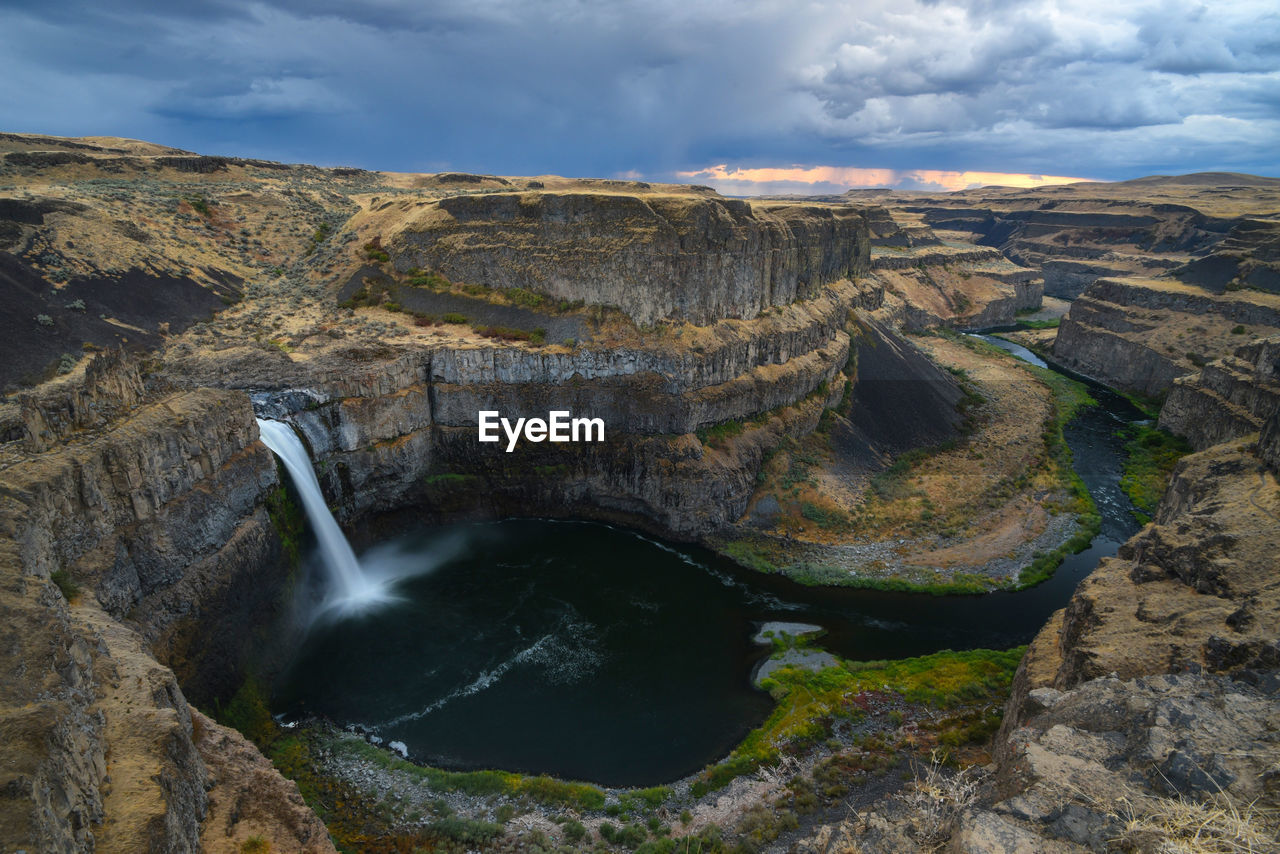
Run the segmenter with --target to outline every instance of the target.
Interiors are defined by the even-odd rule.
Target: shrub
[[[469,323],[466,316],[455,312],[451,312],[443,315],[440,319],[446,324],[461,325]]]
[[[525,330],[510,327],[496,326],[477,326],[472,329],[483,337],[500,340],[513,341],[526,341],[536,344],[545,344],[545,329]]]
[[[80,595],[80,589],[65,569],[55,570],[50,576],[50,579],[59,589],[66,600],[70,603]]]
[[[585,825],[576,819],[572,819],[564,824],[563,831],[565,840],[571,843],[576,843],[583,839],[587,833]]]
[[[478,844],[486,842],[501,834],[502,830],[501,825],[484,821],[472,820],[454,816],[450,816],[438,820],[429,825],[427,832],[463,843]]]
[[[736,420],[732,420],[700,429],[695,434],[704,445],[720,446],[728,439],[740,435],[745,429],[743,422]]]
[[[38,324],[44,326],[52,326],[54,322],[51,316],[42,313],[35,316],[35,319]]]

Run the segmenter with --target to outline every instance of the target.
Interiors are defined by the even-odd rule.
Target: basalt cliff
[[[686,540],[720,529],[744,513],[764,455],[785,437],[805,435],[846,392],[846,370],[858,349],[896,340],[894,331],[856,315],[880,307],[882,292],[862,279],[870,264],[867,220],[856,206],[740,203],[701,189],[607,182],[449,175],[410,178],[192,155],[126,141],[103,144],[17,136],[6,138],[3,285],[10,305],[5,381],[17,390],[3,406],[4,564],[6,673],[0,837],[8,850],[233,850],[259,836],[277,850],[331,850],[327,834],[296,791],[244,740],[194,710],[230,696],[258,627],[279,609],[291,583],[290,545],[277,511],[281,474],[256,434],[255,411],[291,420],[306,438],[328,495],[344,520],[411,505],[445,518],[518,512],[613,519]],[[536,414],[559,408],[604,419],[606,439],[569,456],[535,444],[511,454],[476,443],[477,412],[484,409]],[[921,424],[921,441],[950,431],[946,394],[936,424]],[[923,380],[953,388],[952,378],[926,362],[911,363]],[[729,422],[738,426],[728,441],[706,444],[699,431]]]
[[[1048,390],[987,363],[952,339],[908,340],[906,331],[1005,324],[1040,305],[1059,226],[1116,242],[1106,273],[1195,268],[1194,253],[1220,246],[1243,280],[1266,283],[1266,251],[1241,248],[1258,230],[1230,222],[1236,211],[1116,213],[1030,213],[1004,196],[1001,211],[872,199],[737,201],[697,187],[539,176],[403,175],[204,156],[145,143],[0,136],[0,290],[7,302],[0,368],[0,595],[4,602],[0,744],[0,850],[60,851],[334,851],[326,829],[296,787],[239,734],[208,718],[239,684],[261,627],[284,607],[297,569],[280,470],[257,436],[257,414],[290,421],[306,440],[327,500],[346,524],[403,507],[439,520],[521,514],[613,520],[675,539],[714,543],[789,522],[766,504],[773,470],[814,436],[833,437],[850,483],[885,468],[902,451],[947,443],[965,429],[970,373],[1011,400],[987,442],[1012,446],[1008,464],[1042,459],[1041,429],[1053,416]],[[1083,372],[1104,377],[1103,361],[1135,363],[1132,389],[1172,388],[1161,420],[1207,449],[1182,463],[1155,522],[1097,572],[1030,648],[996,743],[989,793],[957,812],[947,831],[955,850],[1002,850],[992,838],[1091,846],[1112,830],[1087,801],[1059,790],[1064,762],[1081,775],[1152,760],[1168,779],[1207,787],[1194,768],[1243,797],[1271,797],[1272,736],[1255,722],[1273,714],[1277,598],[1264,564],[1276,503],[1275,345],[1269,293],[1102,279],[1074,304],[1058,341]],[[539,415],[558,409],[605,420],[606,439],[564,452],[527,442],[511,453],[476,442],[479,410]],[[1202,363],[1140,358],[1139,312],[1197,315],[1218,349],[1197,348]],[[914,831],[889,806],[858,838],[889,849]],[[1214,736],[1184,735],[1181,713],[1210,723]],[[1249,744],[1250,757],[1213,760],[1229,740]],[[1174,719],[1166,742],[1135,725]],[[1012,407],[1029,394],[1035,417]]]

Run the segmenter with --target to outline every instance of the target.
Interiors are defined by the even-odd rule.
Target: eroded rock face
[[[1280,293],[1280,224],[1272,220],[1245,219],[1233,227],[1226,239],[1216,246],[1210,254],[1192,261],[1174,271],[1174,275],[1184,282],[1201,286],[1219,293],[1231,287],[1248,287]]]
[[[995,741],[996,773],[991,791],[960,824],[956,840],[976,839],[982,825],[997,816],[1018,826],[1024,835],[1089,851],[1120,835],[1119,797],[1138,813],[1160,806],[1153,798],[1183,798],[1193,804],[1224,790],[1239,803],[1275,804],[1280,798],[1272,770],[1280,759],[1277,719],[1280,707],[1280,582],[1274,574],[1274,535],[1280,499],[1275,469],[1264,466],[1248,444],[1226,443],[1183,459],[1152,523],[1123,546],[1116,558],[1104,560],[1031,645],[1017,676],[1003,726]]]
[[[642,325],[669,318],[705,323],[727,317],[750,318],[767,308],[814,296],[822,285],[861,274],[866,268],[869,230],[860,212],[852,207],[747,203],[730,199],[683,196],[527,192],[514,194],[459,195],[432,202],[392,202],[377,212],[395,232],[379,235],[397,271],[416,267],[440,272],[451,280],[502,288],[526,288],[561,299],[616,306]]]
[[[176,640],[215,626],[216,615],[234,613],[253,621],[245,603],[272,599],[284,576],[278,540],[263,508],[264,491],[276,483],[275,463],[259,442],[247,395],[210,389],[163,395],[128,409],[128,398],[141,392],[136,373],[117,360],[102,371],[89,373],[95,388],[67,387],[60,403],[52,391],[27,408],[59,443],[41,453],[27,454],[0,472],[0,598],[5,616],[0,654],[6,705],[0,716],[0,837],[7,846],[35,851],[180,852],[203,850],[201,836],[210,805],[208,769],[193,740],[192,712],[172,669],[156,661],[157,648],[180,668],[215,680],[239,673],[242,633],[210,631],[210,642],[185,648],[185,657],[175,661]],[[261,835],[281,850],[304,850],[284,843],[296,837],[268,826]],[[259,782],[264,793],[287,786],[278,774],[264,771]],[[333,850],[312,832],[312,850]],[[208,721],[205,733],[222,731]]]
[[[1159,419],[1160,426],[1189,440],[1194,448],[1200,449],[1259,431],[1268,418],[1280,409],[1280,337],[1273,337],[1239,347],[1231,354],[1208,364],[1196,375],[1180,378],[1173,383]]]
[[[1053,357],[1066,367],[1125,390],[1153,397],[1162,395],[1178,377],[1191,374],[1211,360],[1228,355],[1240,344],[1239,334],[1273,335],[1280,332],[1280,298],[1267,293],[1239,291],[1218,296],[1171,279],[1099,279],[1076,300],[1062,321],[1054,344]]]

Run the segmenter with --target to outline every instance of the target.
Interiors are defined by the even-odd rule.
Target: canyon
[[[1217,795],[1273,807],[1280,600],[1269,564],[1280,500],[1280,312],[1274,247],[1280,180],[1217,175],[1015,191],[736,200],[699,187],[597,179],[366,172],[204,156],[143,142],[0,134],[0,292],[6,301],[0,455],[4,683],[0,725],[0,841],[8,851],[240,851],[257,839],[276,851],[334,851],[330,834],[297,786],[240,733],[215,720],[237,692],[298,577],[298,533],[289,520],[287,481],[258,435],[257,416],[290,422],[306,443],[328,505],[348,528],[405,507],[436,523],[526,515],[608,521],[675,541],[700,542],[755,568],[799,577],[824,560],[821,583],[945,582],[968,570],[940,555],[979,548],[1019,557],[981,589],[1012,585],[1033,550],[1058,548],[1084,525],[1049,435],[1064,404],[1053,383],[954,333],[1016,324],[1052,297],[1069,302],[1059,326],[1029,343],[1060,365],[1158,405],[1159,426],[1187,438],[1196,452],[1179,462],[1152,522],[1095,570],[1035,639],[1018,669],[980,783],[968,797],[923,805],[890,796],[859,815],[794,838],[795,850],[900,850],[938,842],[958,851],[1095,849],[1125,831],[1106,803]],[[604,421],[604,441],[567,446],[477,443],[479,412],[526,416],[565,410]],[[871,499],[902,454],[931,448],[902,495]],[[831,570],[830,553],[855,545],[887,556],[877,576],[863,560]],[[999,496],[944,486],[960,471],[1008,484]],[[894,552],[937,516],[956,528],[939,541]],[[907,574],[916,565],[953,568],[939,577]],[[985,515],[959,513],[992,497]],[[1018,481],[1027,468],[1058,475]]]

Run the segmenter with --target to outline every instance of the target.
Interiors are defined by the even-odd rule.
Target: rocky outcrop
[[[1182,459],[1153,521],[1082,582],[1065,609],[1054,614],[1029,647],[1017,671],[1001,728],[992,744],[992,764],[957,776],[934,773],[902,795],[882,800],[838,828],[830,827],[801,843],[800,850],[836,852],[841,841],[862,851],[893,852],[923,847],[954,852],[1081,852],[1107,850],[1164,850],[1174,842],[1232,840],[1255,850],[1273,850],[1280,830],[1274,810],[1280,802],[1280,580],[1274,570],[1275,531],[1280,520],[1280,412],[1265,423],[1261,445],[1228,441]]]
[[[865,210],[872,231],[871,273],[868,279],[885,292],[886,309],[880,314],[895,325],[914,331],[943,325],[971,329],[1011,324],[1020,311],[1039,309],[1044,289],[1036,271],[1014,264],[993,248],[940,239],[928,225],[898,211],[874,207]]]
[[[1123,829],[1114,807],[1122,795],[1136,812],[1159,808],[1161,799],[1180,798],[1192,805],[1224,791],[1239,804],[1271,804],[1280,799],[1272,771],[1280,759],[1280,741],[1275,737],[1280,681],[1280,581],[1273,572],[1274,531],[1280,515],[1280,498],[1275,469],[1262,468],[1247,444],[1224,444],[1183,459],[1153,522],[1084,580],[1067,607],[1038,634],[1020,668],[995,747],[997,769],[989,794],[962,819],[952,843],[956,850],[1015,850],[1016,846],[991,841],[981,828],[989,821],[1010,825],[1009,837],[1040,850],[1093,850]]]
[[[880,304],[877,290],[843,280],[823,287],[817,296],[745,321],[725,320],[703,329],[641,337],[624,344],[587,343],[574,347],[537,347],[479,342],[358,349],[339,344],[320,357],[269,371],[283,387],[271,395],[273,417],[288,417],[308,440],[325,490],[348,518],[424,500],[435,507],[442,497],[425,485],[451,474],[449,507],[469,496],[478,512],[515,512],[520,495],[558,513],[602,514],[678,537],[701,535],[741,513],[762,449],[724,456],[689,435],[701,429],[732,421],[758,428],[782,410],[795,407],[805,415],[791,414],[742,448],[788,432],[812,430],[823,406],[840,399],[844,382],[837,378],[849,358],[849,324],[852,310]],[[477,442],[478,411],[495,410],[512,417],[544,417],[550,410],[568,410],[576,416],[604,419],[608,442],[603,446],[521,446],[513,453]],[[217,369],[194,370],[184,361],[175,366],[174,375],[222,376]],[[678,485],[648,482],[656,470]],[[711,498],[697,500],[700,480]]]
[[[94,356],[81,377],[44,387],[38,392],[26,393],[20,396],[21,416],[25,435],[24,448],[36,453],[47,450],[57,442],[65,440],[78,431],[102,426],[122,416],[139,403],[143,396],[143,386],[136,359],[127,355],[122,348]]]
[[[1273,292],[1280,292],[1280,222],[1273,220],[1245,219],[1233,227],[1227,238],[1213,248],[1212,252],[1204,257],[1193,260],[1173,271],[1173,275],[1183,281],[1219,293],[1229,290],[1248,287]]]
[[[200,850],[206,854],[238,854],[251,849],[250,841],[257,838],[270,845],[270,851],[282,854],[328,854],[335,851],[324,824],[304,801],[295,783],[283,779],[269,761],[238,732],[218,725],[194,709],[191,713],[194,744],[207,772],[207,812],[200,829]]]
[[[1280,332],[1280,297],[1258,292],[1239,292],[1217,295],[1168,279],[1099,279],[1074,303],[1062,321],[1054,344],[1053,357],[1066,367],[1125,390],[1155,397],[1165,393],[1177,377],[1192,373],[1212,359],[1230,354],[1240,344],[1238,334],[1270,335]]]
[[[726,317],[751,318],[768,308],[815,296],[824,284],[861,275],[867,268],[868,230],[859,209],[848,206],[766,204],[693,196],[539,191],[452,196],[436,201],[408,200],[387,202],[353,221],[353,227],[380,240],[397,271],[421,268],[439,272],[451,280],[497,288],[527,288],[556,298],[618,307],[639,325],[671,318],[703,324]]]
[[[278,540],[263,508],[264,492],[277,481],[273,459],[258,441],[248,397],[239,392],[204,389],[140,400],[136,370],[114,356],[89,369],[90,385],[27,401],[28,441],[57,435],[59,442],[40,453],[27,452],[0,473],[0,596],[6,616],[1,646],[5,703],[0,713],[0,836],[8,847],[40,851],[177,852],[202,850],[202,825],[225,785],[233,789],[243,783],[208,767],[196,741],[231,734],[193,714],[173,670],[156,660],[184,649],[189,655],[171,663],[193,675],[187,691],[238,676],[243,664],[245,629],[274,605],[285,575]],[[298,796],[259,756],[258,784],[264,801]],[[278,850],[305,850],[290,842],[304,838],[275,822],[255,829]],[[312,819],[307,850],[332,850]],[[216,623],[232,613],[241,619],[238,633]],[[233,831],[241,818],[222,812],[222,822]]]
[[[1039,263],[1044,280],[1045,295],[1068,300],[1075,300],[1091,285],[1100,278],[1112,278],[1129,276],[1135,273],[1142,275],[1158,275],[1179,265],[1179,260],[1160,256],[1108,251],[1086,260],[1062,258],[1046,258]]]
[[[1259,431],[1269,417],[1280,409],[1280,337],[1274,337],[1238,347],[1233,354],[1209,363],[1198,374],[1175,380],[1160,414],[1159,426],[1187,439],[1195,449],[1203,449],[1215,444]]]

